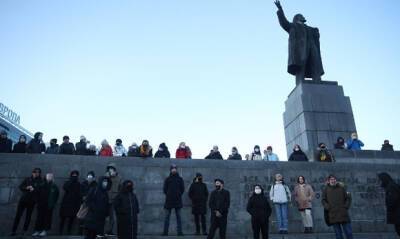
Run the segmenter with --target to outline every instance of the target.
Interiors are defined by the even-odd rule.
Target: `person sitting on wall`
[[[118,139],[117,138],[116,143],[114,147],[113,155],[117,157],[125,157],[127,156],[127,152],[125,147],[123,146],[122,141],[121,139]]]
[[[348,210],[349,211],[351,204],[351,195],[346,190],[343,184],[339,183],[334,175],[330,175],[328,178],[328,183],[323,190],[322,197],[322,204],[324,208],[327,212],[327,219],[329,224],[333,225],[335,232],[337,238],[343,238],[342,232],[343,230],[347,239],[353,239],[351,221]]]
[[[12,153],[26,153],[26,147],[27,145],[26,140],[26,136],[24,135],[20,135],[18,143],[17,143],[13,146],[13,150]]]
[[[3,129],[0,133],[0,153],[11,153],[12,151],[12,147],[13,143],[12,142],[8,137],[7,132],[4,130]]]
[[[15,236],[17,231],[18,226],[21,218],[26,209],[26,213],[25,222],[23,228],[23,236],[27,233],[31,219],[32,214],[36,204],[37,204],[39,197],[40,189],[43,184],[43,180],[41,176],[41,168],[35,168],[32,172],[32,176],[25,179],[19,186],[19,188],[22,194],[18,203],[17,210],[13,225],[12,230],[11,236]]]
[[[253,239],[260,239],[260,231],[262,235],[262,239],[268,239],[269,229],[269,219],[271,215],[272,211],[268,198],[264,195],[264,190],[261,185],[258,184],[254,186],[254,190],[251,196],[248,201],[247,207],[247,211],[251,216],[251,221],[253,233]]]
[[[171,156],[169,151],[168,148],[165,143],[161,143],[159,146],[159,147],[156,153],[155,154],[154,158],[170,158]]]
[[[107,140],[104,139],[101,143],[101,148],[99,152],[99,156],[108,157],[112,157],[113,155],[112,149]]]
[[[381,151],[394,151],[393,147],[394,146],[389,143],[389,140],[384,140],[384,144],[382,146]]]
[[[318,150],[316,157],[316,161],[323,162],[334,162],[334,156],[332,152],[328,149],[324,143],[320,143],[318,146],[317,150]]]
[[[347,149],[347,147],[345,141],[343,137],[339,137],[338,136],[337,141],[334,145],[334,149]]]
[[[46,150],[45,144],[44,144],[42,139],[43,137],[43,133],[39,132],[37,132],[34,134],[34,138],[28,143],[27,148],[27,153],[32,154],[43,154]]]
[[[145,158],[149,158],[153,157],[153,153],[152,148],[149,144],[149,141],[147,140],[143,140],[142,144],[139,148],[139,151],[140,157]]]
[[[81,137],[80,135],[80,140],[79,142],[75,144],[76,151],[76,155],[88,155],[88,149],[87,147],[90,142],[88,141],[87,141],[86,137],[82,135]]]
[[[97,155],[97,149],[95,145],[89,145],[88,149],[87,150],[87,155],[89,155],[93,156]]]
[[[128,156],[131,157],[140,157],[139,148],[137,144],[137,142],[136,144],[135,142],[130,145],[132,146],[129,146],[128,151]]]
[[[63,154],[70,155],[75,154],[75,148],[74,144],[69,141],[70,140],[69,136],[64,136],[63,139],[63,143],[60,145],[59,154]]]
[[[191,158],[192,154],[189,147],[187,146],[186,146],[185,142],[181,142],[179,145],[178,149],[176,151],[176,159],[189,159]]]
[[[233,147],[231,153],[233,154],[229,155],[228,160],[242,160],[242,156],[239,153],[237,147]]]
[[[249,160],[262,160],[262,157],[260,147],[259,145],[255,145],[253,151],[250,155]]]
[[[264,156],[263,160],[266,161],[279,161],[279,156],[278,158],[277,154],[273,153],[273,151],[272,146],[268,146],[266,150],[264,150]]]
[[[211,220],[210,231],[207,239],[213,239],[217,229],[219,229],[219,239],[226,239],[227,220],[230,204],[230,192],[224,189],[224,181],[221,179],[215,179],[215,190],[211,192],[209,203],[209,207],[211,210]]]
[[[356,132],[355,132],[351,134],[351,140],[350,138],[347,142],[347,149],[352,150],[361,150],[364,145],[364,144],[360,139],[359,141],[358,136]]]
[[[50,140],[50,145],[46,150],[46,154],[58,154],[59,152],[59,145],[57,144],[57,140],[58,139],[54,138]]]
[[[211,150],[209,155],[204,158],[206,159],[212,159],[223,160],[223,158],[220,152],[219,151],[218,146],[217,145],[213,146],[213,149]]]
[[[297,144],[296,144],[293,149],[293,153],[290,156],[288,160],[289,161],[309,161],[309,160],[306,154],[302,151],[300,146]]]

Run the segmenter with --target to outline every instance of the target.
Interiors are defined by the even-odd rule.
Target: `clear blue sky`
[[[225,159],[233,146],[238,146],[241,155],[251,152],[254,145],[273,146],[281,158],[286,159],[282,114],[285,100],[294,86],[294,79],[286,73],[288,35],[279,26],[273,0],[209,0],[193,1],[181,0],[125,1],[91,0],[38,1],[2,0],[0,4],[0,100],[21,115],[21,124],[32,132],[43,131],[46,141],[56,136],[59,140],[67,133],[75,143],[82,134],[98,145],[103,138],[113,143],[120,137],[126,146],[147,138],[155,149],[162,142],[166,142],[173,154],[180,140],[187,142],[196,158],[203,158],[214,144],[218,144]],[[379,148],[384,139],[389,138],[396,148],[400,148],[399,111],[400,30],[400,0],[375,1],[355,0],[287,0],[282,3],[288,18],[299,12],[304,13],[309,25],[320,28],[322,55],[326,74],[324,80],[337,81],[344,86],[345,94],[350,96],[360,137],[369,149]]]

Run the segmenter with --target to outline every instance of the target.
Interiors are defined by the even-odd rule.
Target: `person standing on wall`
[[[303,233],[313,233],[313,228],[312,207],[312,201],[314,197],[315,194],[313,188],[312,190],[312,186],[306,183],[304,176],[299,176],[297,180],[297,184],[294,189],[293,195],[295,200],[297,204],[298,209],[301,215],[303,224],[305,229]]]
[[[288,234],[288,205],[291,201],[291,193],[289,188],[285,183],[282,175],[280,174],[276,174],[275,177],[275,182],[271,187],[270,194],[270,198],[273,203],[275,208],[276,216],[278,222],[279,230],[280,234]]]
[[[224,181],[221,179],[215,179],[215,190],[211,192],[209,202],[209,206],[211,210],[211,220],[210,231],[207,239],[213,239],[217,229],[219,229],[219,233],[220,239],[226,239],[227,221],[228,214],[230,205],[230,195],[229,191],[224,189]]]
[[[183,206],[182,200],[182,196],[184,192],[184,183],[183,179],[179,175],[177,171],[177,166],[173,164],[170,168],[170,175],[166,178],[164,182],[163,191],[165,195],[165,202],[164,207],[165,211],[164,230],[162,236],[168,236],[170,218],[172,209],[175,209],[176,218],[177,222],[177,232],[178,236],[183,236],[182,228],[181,215],[180,213]]]
[[[19,186],[19,188],[22,194],[18,203],[17,210],[13,225],[12,230],[11,236],[15,236],[21,217],[26,209],[26,215],[25,222],[23,228],[23,236],[27,233],[31,219],[32,213],[36,204],[37,204],[39,197],[40,188],[42,187],[43,181],[41,177],[41,168],[35,168],[32,172],[32,176],[25,179]]]
[[[208,193],[209,195],[208,190],[206,185],[203,181],[203,176],[199,173],[197,173],[189,189],[188,195],[192,202],[192,213],[194,216],[196,227],[196,235],[200,235],[200,220],[201,218],[201,223],[203,235],[207,235],[206,224],[206,219],[205,217],[207,209]]]
[[[351,196],[346,190],[343,184],[339,183],[334,175],[330,175],[328,178],[328,185],[324,189],[322,195],[322,204],[324,208],[328,213],[328,222],[333,225],[337,239],[343,239],[343,230],[347,239],[353,239],[351,220],[348,211],[350,209],[351,201]]]
[[[268,199],[265,195],[262,186],[258,184],[254,186],[254,190],[252,196],[249,198],[247,206],[247,212],[251,215],[251,219],[253,234],[253,239],[260,239],[260,231],[263,239],[268,239],[269,229],[269,218],[271,214],[272,210]]]
[[[386,208],[387,220],[387,224],[393,224],[395,225],[395,229],[399,237],[400,237],[400,186],[394,182],[394,181],[390,175],[386,173],[379,173],[378,177],[381,183],[381,185],[385,191],[385,198]]]

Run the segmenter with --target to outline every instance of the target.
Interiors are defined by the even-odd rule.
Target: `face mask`
[[[20,139],[20,142],[23,143],[27,140],[24,139]]]
[[[299,148],[295,148],[296,153],[297,152],[301,150]]]
[[[237,154],[237,151],[232,151],[232,154],[235,155]]]
[[[180,146],[181,149],[185,149],[187,147],[185,146]]]
[[[111,176],[116,176],[116,171],[114,170],[110,170],[109,172]]]
[[[253,150],[258,153],[260,150],[258,149]]]
[[[200,181],[202,181],[202,177],[198,177],[198,181],[202,182]]]
[[[54,179],[50,176],[46,176],[46,180],[49,182],[52,182],[53,180]]]
[[[326,149],[326,146],[322,146],[321,149]]]
[[[126,188],[128,192],[132,192],[133,190],[133,185],[129,184],[126,186]]]
[[[261,194],[261,192],[262,190],[258,188],[256,188],[255,191],[256,194]]]
[[[94,178],[92,175],[88,175],[87,178],[88,181],[93,181],[93,177]]]
[[[117,146],[121,146],[121,143],[117,142],[119,143],[116,143]]]
[[[106,181],[102,182],[102,188],[105,189],[107,188],[108,184],[108,183],[109,182]]]
[[[218,191],[219,189],[220,191],[221,187],[220,185],[216,185],[215,187]]]
[[[159,151],[163,151],[163,148],[159,148]]]

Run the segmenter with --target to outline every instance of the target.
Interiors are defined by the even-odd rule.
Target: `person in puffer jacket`
[[[159,146],[159,148],[154,157],[155,158],[169,158],[171,157],[168,148],[165,143],[161,143]]]
[[[123,146],[122,141],[121,139],[117,139],[116,142],[115,147],[114,145],[114,150],[113,155],[119,157],[126,157],[127,155],[127,151],[125,147]]]
[[[270,194],[270,198],[273,203],[275,208],[276,216],[278,223],[277,223],[279,228],[280,234],[288,234],[288,205],[291,201],[291,193],[289,188],[285,183],[282,175],[280,174],[276,174],[275,177],[275,182],[271,187]]]

